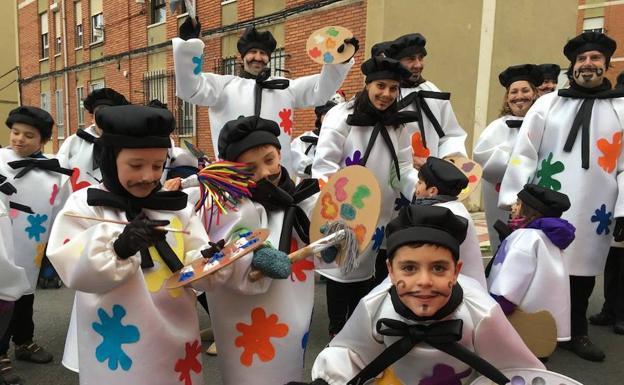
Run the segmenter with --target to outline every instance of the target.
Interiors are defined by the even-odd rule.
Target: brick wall
[[[107,0],[103,2],[105,39],[102,45],[90,46],[91,33],[89,0],[82,0],[83,32],[83,49],[75,50],[74,32],[75,20],[73,1],[66,0],[66,32],[63,36],[67,43],[68,65],[73,67],[81,57],[83,64],[95,59],[92,50],[102,47],[104,57],[147,46],[147,27],[150,22],[149,2],[141,4],[126,0]],[[331,7],[309,11],[285,21],[286,53],[290,55],[286,62],[292,78],[320,72],[321,66],[313,63],[305,53],[305,42],[312,31],[327,25],[340,25],[350,29],[360,39],[360,46],[364,47],[366,9],[366,1],[362,0]],[[140,104],[144,103],[143,86],[143,76],[148,70],[148,55],[138,55],[131,58],[124,56],[120,59],[100,65],[103,69],[106,86],[113,88],[125,95],[130,102]],[[20,40],[20,54],[21,77],[26,78],[39,74],[39,29],[37,1],[18,10],[18,25]],[[65,127],[69,126],[73,134],[77,128],[77,114],[79,102],[76,98],[76,88],[83,85],[86,97],[91,80],[89,68],[78,73],[68,72],[68,90],[63,90],[69,97],[69,115],[65,117]],[[202,0],[198,5],[197,12],[204,30],[221,26],[221,0]],[[208,118],[208,108],[196,107],[196,132],[195,145],[213,155]],[[221,59],[221,35],[205,37],[204,71],[212,71],[216,60]],[[362,85],[364,79],[358,69],[364,55],[364,48],[356,56],[357,62],[342,88],[351,97]],[[21,84],[22,100],[24,104],[40,105],[40,81],[36,80]],[[312,108],[295,112],[295,134],[311,129],[315,120]],[[254,0],[237,0],[238,22],[254,19]],[[50,71],[63,69],[54,67],[54,45],[55,33],[53,12],[48,12],[50,37]],[[177,36],[178,19],[167,12],[166,31],[167,40]],[[50,77],[50,112],[55,116],[55,79]],[[310,0],[286,0],[286,7],[294,7],[305,3]],[[167,54],[166,68],[173,71],[173,61],[170,47]],[[85,125],[89,126],[92,117],[85,110]],[[54,152],[60,146],[54,131]],[[64,88],[64,80],[59,83]],[[49,4],[57,0],[48,0]]]

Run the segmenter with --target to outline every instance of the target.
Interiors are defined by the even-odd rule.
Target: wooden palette
[[[505,369],[500,371],[510,380],[510,385],[584,385],[579,382],[561,374],[541,369]],[[496,384],[484,376],[480,376],[469,385],[496,385]]]
[[[350,59],[355,54],[355,47],[350,44],[344,44],[344,40],[353,37],[353,33],[347,29],[339,26],[329,26],[319,29],[313,32],[308,39],[306,45],[306,51],[309,57],[314,61],[320,64],[337,64],[342,63]],[[341,46],[343,46],[342,52],[338,52]]]
[[[538,357],[548,357],[553,353],[556,348],[557,342],[557,330],[555,321],[552,315],[547,311],[542,311],[534,313],[526,313],[517,309],[507,318],[514,327],[529,349]]]
[[[322,188],[311,218],[310,231],[310,240],[315,241],[323,237],[320,229],[328,223],[339,220],[344,222],[354,231],[358,244],[359,253],[364,251],[372,239],[376,229],[381,207],[381,193],[379,185],[373,173],[363,166],[353,165],[344,168],[332,175]]]
[[[216,272],[234,262],[238,259],[262,246],[270,233],[268,229],[259,229],[252,232],[243,233],[239,238],[226,244],[222,251],[216,255],[210,258],[200,258],[196,260],[171,276],[166,283],[166,289],[176,289],[185,286]]]
[[[457,200],[462,201],[469,197],[475,190],[481,181],[482,177],[482,167],[478,163],[471,159],[464,157],[456,156],[444,158],[449,161],[455,165],[460,171],[465,174],[469,181],[468,185],[459,195]]]

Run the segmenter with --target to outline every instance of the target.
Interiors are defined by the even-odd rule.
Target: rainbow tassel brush
[[[200,187],[201,197],[195,208],[198,210],[205,205],[206,198],[211,197],[212,207],[216,206],[217,210],[224,215],[230,210],[234,210],[241,200],[245,197],[250,197],[251,193],[250,188],[255,187],[255,182],[252,180],[253,174],[247,164],[228,161],[218,161],[210,164],[201,170],[197,174],[182,180],[182,188],[195,187]]]

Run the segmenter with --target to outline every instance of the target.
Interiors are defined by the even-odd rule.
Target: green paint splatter
[[[352,197],[351,202],[356,208],[361,209],[365,206],[363,200],[371,195],[370,189],[366,186],[365,185],[361,185],[356,188],[356,190]]]
[[[550,152],[548,158],[541,161],[541,168],[537,171],[537,175],[540,179],[538,183],[542,187],[551,189],[557,191],[561,190],[561,183],[553,177],[555,175],[564,171],[565,167],[563,163],[559,161],[553,162],[553,154],[554,153]]]

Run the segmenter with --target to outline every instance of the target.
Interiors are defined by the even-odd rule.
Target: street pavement
[[[40,365],[14,361],[15,370],[25,379],[27,385],[75,385],[79,384],[77,374],[66,369],[60,364],[74,294],[72,290],[65,288],[59,289],[38,290],[35,297],[35,340],[54,354],[54,360],[51,364]],[[586,385],[624,385],[624,336],[615,335],[609,327],[596,327],[590,325],[590,335],[595,343],[605,350],[607,357],[603,363],[595,363],[583,360],[568,351],[558,349],[550,358],[546,365],[550,370],[562,373],[577,380]],[[304,373],[308,379],[313,360],[328,342],[325,291],[325,285],[317,279],[315,294],[315,307],[306,357]],[[221,385],[221,377],[217,367],[217,358],[203,354],[205,385]],[[602,279],[599,278],[590,302],[590,314],[599,311],[602,304]],[[488,254],[487,235],[482,214],[478,213],[474,215],[478,233],[483,244],[484,254]],[[210,326],[209,319],[202,308],[198,308],[201,328]],[[250,379],[249,385],[260,383]],[[211,343],[204,341],[204,350]]]

